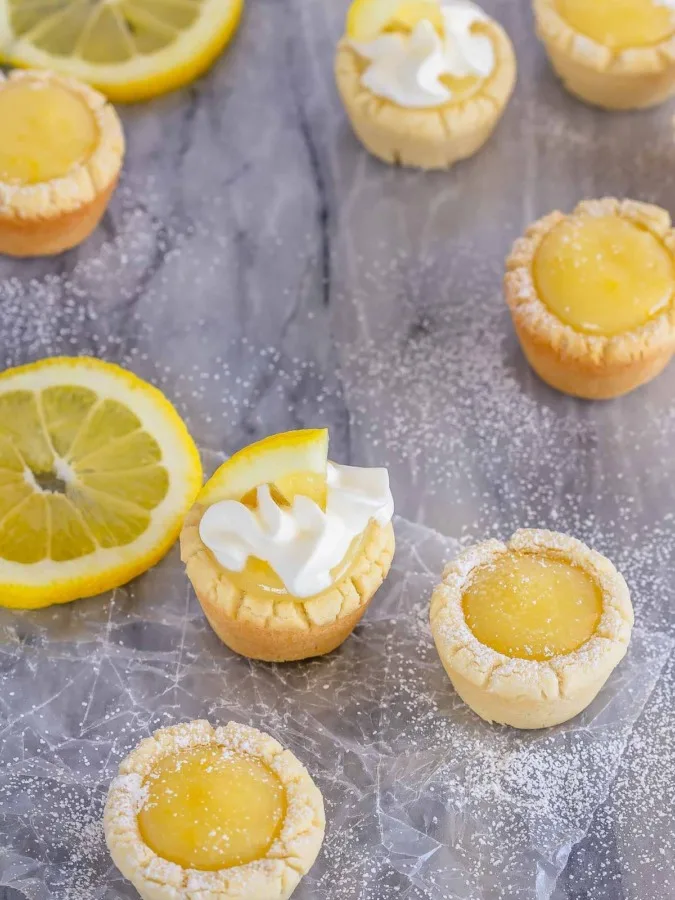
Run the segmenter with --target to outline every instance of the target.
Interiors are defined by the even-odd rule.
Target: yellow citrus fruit
[[[85,0],[0,0],[0,57],[3,62],[22,67],[47,68],[92,84],[113,100],[121,102],[132,102],[156,96],[185,85],[206,71],[230,40],[240,20],[244,0]]]
[[[253,493],[258,486],[268,484],[283,502],[291,504],[296,495],[301,494],[309,497],[325,509],[328,450],[328,431],[324,429],[307,429],[273,435],[242,449],[220,466],[204,487],[198,498],[199,502],[205,505],[228,499],[256,501]]]
[[[35,608],[88,596],[119,586],[148,569],[165,554],[178,536],[184,516],[203,484],[198,450],[177,412],[160,391],[120,367],[94,359],[57,357],[12,369],[0,374],[0,604],[17,608]]]
[[[428,19],[442,35],[444,28],[441,5],[435,0],[354,0],[350,7],[347,15],[346,30],[347,36],[353,40],[367,42],[375,39],[386,30],[394,30],[411,31],[420,20]]]

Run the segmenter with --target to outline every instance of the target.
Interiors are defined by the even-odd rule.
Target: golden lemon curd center
[[[264,857],[281,830],[286,812],[285,789],[276,774],[259,760],[213,746],[189,749],[164,758],[155,767],[146,780],[147,798],[138,816],[139,829],[144,840],[159,856],[186,868],[211,871],[247,864]]]
[[[299,599],[288,593],[281,579],[267,562],[256,557],[250,557],[241,573],[227,570],[229,580],[240,590],[253,596],[262,597],[274,596],[274,600],[291,599]],[[309,496],[325,510],[325,478],[307,473],[300,473],[270,486],[270,493],[275,502],[283,507],[291,506],[287,497],[300,493]],[[345,556],[338,565],[331,570],[332,579],[332,587],[314,596],[319,597],[330,592],[336,584],[346,576],[355,564],[373,527],[372,524],[353,540]],[[239,501],[253,509],[257,508],[257,489],[253,489]]]
[[[463,609],[468,626],[481,643],[506,656],[541,661],[572,652],[588,640],[597,628],[602,612],[602,594],[594,579],[582,568],[566,560],[539,554],[507,552],[494,562],[478,567],[463,597]]]
[[[27,185],[45,182],[67,175],[77,164],[86,162],[98,145],[99,133],[95,117],[82,99],[60,85],[29,81],[0,87],[0,180],[12,184]]]
[[[598,43],[615,50],[653,45],[669,38],[675,31],[675,16],[672,9],[664,3],[657,0],[558,0],[558,10],[561,16],[575,30]]]
[[[451,105],[458,104],[469,99],[478,93],[485,79],[478,76],[467,76],[463,77],[448,75],[442,75],[440,81],[453,93],[447,105]]]
[[[553,228],[543,240],[534,258],[533,275],[539,297],[559,319],[578,331],[597,335],[612,336],[637,328],[662,312],[671,303],[675,286],[675,267],[672,255],[658,238],[643,227],[617,216],[581,216],[569,217]]]
[[[272,596],[276,600],[289,599],[299,599],[287,592],[282,581],[268,563],[255,557],[250,556],[242,572],[234,572],[227,569],[228,578],[236,587],[248,594],[259,597],[267,597]],[[349,574],[360,556],[372,525],[354,539],[342,561],[331,570],[332,582],[331,587],[314,596],[319,597],[329,593],[337,583]]]

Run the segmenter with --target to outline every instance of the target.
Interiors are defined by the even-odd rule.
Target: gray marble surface
[[[675,637],[674,440],[673,369],[634,395],[606,404],[590,404],[557,395],[537,380],[522,360],[500,293],[504,255],[527,223],[554,208],[570,209],[582,197],[611,195],[654,201],[675,211],[675,180],[672,107],[641,114],[609,115],[584,107],[562,92],[536,41],[526,0],[485,0],[515,40],[520,66],[517,91],[493,140],[478,156],[443,175],[389,169],[366,155],[350,133],[333,86],[331,60],[346,5],[315,0],[250,0],[238,39],[208,77],[184,92],[122,112],[129,143],[123,182],[99,230],[86,245],[57,259],[26,262],[0,260],[0,359],[6,366],[57,353],[89,353],[120,362],[160,385],[183,412],[210,466],[245,443],[270,432],[319,423],[330,425],[332,456],[340,462],[389,465],[399,513],[463,542],[508,534],[521,525],[550,527],[576,534],[610,556],[628,578],[641,628]],[[632,730],[613,781],[568,860],[555,888],[554,900],[667,900],[675,895],[675,861],[672,814],[675,792],[675,662],[670,659]],[[0,888],[2,900],[22,900],[15,888]]]

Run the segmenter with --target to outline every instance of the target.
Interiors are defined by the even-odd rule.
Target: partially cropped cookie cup
[[[0,180],[0,253],[21,257],[57,254],[76,246],[86,239],[97,226],[107,207],[118,180],[124,155],[124,138],[120,121],[113,107],[102,94],[77,81],[47,72],[14,71],[5,79],[0,72],[0,92],[20,86],[52,86],[77,99],[91,115],[97,131],[96,144],[88,158],[75,164],[64,174],[47,180],[28,183]]]
[[[545,47],[553,67],[569,91],[583,101],[609,110],[626,110],[650,107],[661,103],[675,93],[675,37],[671,36],[655,44],[614,50],[576,31],[560,14],[556,0],[533,0],[537,32]]]
[[[675,351],[675,305],[672,301],[662,313],[637,327],[609,336],[584,333],[565,323],[548,308],[540,296],[533,273],[535,259],[543,241],[552,230],[568,217],[555,211],[530,226],[523,237],[516,241],[506,263],[505,296],[519,341],[531,366],[544,381],[562,392],[588,399],[609,399],[625,394],[650,381],[664,369]],[[595,217],[618,216],[652,234],[675,259],[675,236],[669,214],[659,207],[627,200],[608,199],[581,202],[571,214]]]
[[[201,540],[198,527],[205,509],[197,503],[187,516],[181,535],[181,554],[189,578],[209,623],[218,636],[230,649],[246,657],[273,662],[293,661],[327,654],[344,642],[362,618],[375,594],[388,574],[395,549],[393,526],[389,523],[383,527],[371,521],[362,549],[347,573],[328,591],[318,596],[301,599],[287,596],[277,599],[272,595],[254,596],[243,591],[234,583]]]
[[[374,94],[362,84],[361,77],[367,64],[345,37],[338,44],[335,62],[335,74],[338,90],[355,134],[370,153],[386,162],[424,169],[446,169],[458,161],[472,156],[485,144],[497,125],[513,92],[516,76],[516,60],[512,44],[504,29],[492,19],[476,28],[491,39],[495,53],[494,71],[483,80],[474,93],[466,99],[432,108],[416,109],[406,108]]]
[[[293,754],[268,735],[253,728],[233,723],[214,729],[208,722],[198,720],[159,730],[145,740],[121,763],[119,774],[111,784],[104,813],[104,826],[106,841],[114,862],[121,872],[135,886],[143,900],[282,900],[288,900],[302,877],[312,867],[321,847],[326,826],[322,797],[307,771]],[[166,758],[201,748],[209,748],[263,765],[284,791],[284,813],[278,831],[263,856],[247,863],[214,870],[191,868],[162,857],[149,846],[139,824],[139,816],[147,800],[147,787],[158,767]]]

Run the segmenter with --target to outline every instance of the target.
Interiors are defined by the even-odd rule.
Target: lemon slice
[[[328,456],[328,429],[308,429],[288,432],[270,436],[239,451],[219,467],[200,493],[197,501],[204,505],[209,505],[222,500],[232,499],[255,503],[254,491],[259,486],[267,483],[282,501],[291,504],[296,495],[302,494],[309,497],[325,509],[326,491],[326,476]]]
[[[435,0],[405,0],[396,10],[392,19],[388,24],[389,29],[412,31],[419,22],[424,19],[428,20],[442,36],[444,32],[444,22],[441,5]]]
[[[119,586],[149,568],[163,556],[178,536],[184,516],[203,483],[198,451],[185,426],[168,400],[155,388],[117,366],[89,358],[55,358],[8,370],[0,376],[0,604],[18,608],[35,608],[91,595]]]
[[[185,85],[203,73],[213,62],[232,37],[241,16],[244,0],[0,0],[0,60],[21,67],[48,68],[90,83],[116,101],[129,102],[150,98]]]
[[[410,31],[422,19],[429,19],[439,33],[443,34],[444,26],[441,5],[435,0],[354,0],[348,11],[346,25],[346,33],[349,38],[356,41],[367,42],[375,39],[387,29]]]

